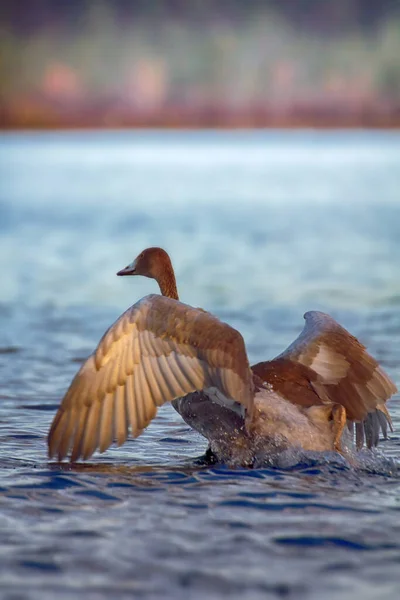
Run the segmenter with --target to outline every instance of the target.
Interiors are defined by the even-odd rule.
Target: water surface
[[[55,134],[3,134],[0,139],[0,373],[1,377],[0,432],[0,589],[2,598],[242,598],[334,598],[395,599],[400,585],[400,407],[398,397],[389,404],[397,431],[374,453],[365,451],[354,468],[338,457],[315,455],[279,467],[250,470],[200,466],[194,461],[205,449],[204,439],[188,428],[170,407],[163,407],[144,435],[79,466],[57,465],[47,462],[45,437],[58,403],[82,360],[90,353],[106,328],[135,300],[158,289],[151,279],[119,279],[114,275],[146,246],[161,245],[170,252],[176,269],[181,300],[211,310],[243,333],[251,363],[274,356],[293,340],[303,326],[303,312],[313,309],[327,311],[360,338],[399,385],[400,279],[400,134],[375,132],[175,133],[89,133]]]

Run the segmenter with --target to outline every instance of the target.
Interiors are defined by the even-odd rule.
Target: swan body
[[[346,423],[350,430],[355,422],[357,446],[361,447],[365,440],[369,447],[377,444],[380,430],[385,434],[391,423],[385,402],[396,390],[394,384],[360,343],[329,316],[315,311],[306,313],[304,330],[287,350],[274,360],[250,367],[243,338],[240,333],[208,312],[187,305],[166,295],[151,295],[145,297],[128,309],[105,333],[94,352],[80,368],[62,401],[51,426],[48,437],[49,455],[62,460],[69,455],[71,461],[89,458],[97,450],[104,452],[115,440],[119,446],[131,435],[136,438],[155,416],[159,406],[170,401],[187,423],[209,440],[211,449],[221,461],[250,466],[258,453],[295,447],[307,450],[341,450]],[[137,268],[138,260],[125,270]]]

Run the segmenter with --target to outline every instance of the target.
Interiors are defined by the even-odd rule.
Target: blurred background
[[[53,0],[2,0],[0,12],[0,104],[3,126],[8,128],[45,127],[197,126],[202,127],[231,126],[400,126],[400,12],[398,0],[254,0],[250,2],[239,0],[72,0],[57,3]]]

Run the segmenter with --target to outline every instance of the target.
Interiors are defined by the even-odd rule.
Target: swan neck
[[[170,268],[165,270],[163,274],[158,280],[160,291],[162,295],[176,300],[179,300],[175,276],[173,271],[172,266]]]

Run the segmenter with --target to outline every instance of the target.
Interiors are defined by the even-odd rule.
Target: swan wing
[[[340,404],[345,407],[348,421],[357,423],[356,428],[357,446],[364,444],[364,433],[368,447],[377,444],[380,428],[386,436],[387,425],[392,428],[391,418],[386,407],[386,402],[397,390],[396,386],[374,358],[368,353],[365,346],[327,314],[315,310],[305,313],[305,326],[299,336],[276,360],[298,363],[311,370],[310,385],[322,403]]]
[[[133,305],[105,333],[94,352],[80,368],[62,401],[51,426],[48,437],[49,456],[61,460],[70,454],[72,462],[81,457],[87,460],[98,448],[102,453],[116,440],[119,446],[125,442],[129,434],[136,438],[155,416],[159,406],[194,391],[215,387],[226,397],[232,399],[251,411],[253,403],[253,384],[243,339],[239,332],[208,313],[163,296],[149,295]]]

